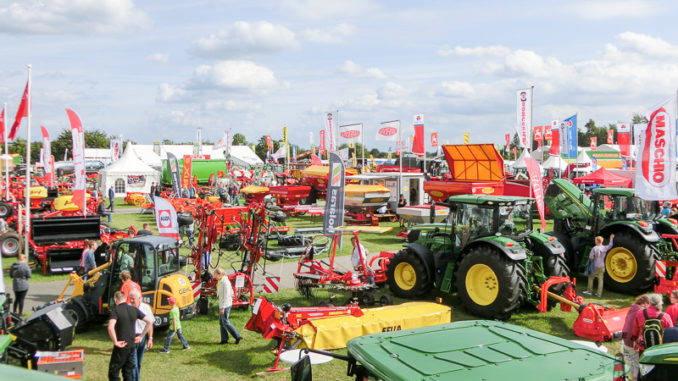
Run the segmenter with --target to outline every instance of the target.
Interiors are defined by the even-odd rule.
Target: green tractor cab
[[[651,347],[645,350],[640,359],[640,366],[641,380],[646,381],[678,380],[678,343],[668,343]]]
[[[386,272],[388,285],[396,296],[407,298],[418,298],[424,296],[434,287],[444,292],[450,293],[456,290],[465,309],[477,316],[490,319],[506,319],[525,302],[537,305],[539,301],[539,293],[533,286],[542,284],[549,276],[565,276],[569,271],[564,260],[564,248],[555,238],[532,230],[531,208],[534,201],[530,198],[508,196],[460,195],[449,197],[446,202],[436,204],[448,207],[450,211],[444,223],[419,225],[411,231],[406,246],[391,258]],[[563,289],[563,285],[556,285],[552,291],[558,292]]]
[[[355,376],[356,380],[371,379],[399,381],[426,380],[511,380],[532,381],[555,380],[603,381],[624,380],[624,365],[618,358],[594,348],[529,329],[495,321],[461,321],[436,326],[368,335],[350,340],[347,345],[348,356],[331,355],[348,361],[347,376]],[[311,373],[307,355],[292,367],[292,381],[310,380]]]
[[[545,202],[554,217],[554,235],[566,248],[568,266],[576,272],[584,272],[589,251],[594,243],[594,237],[599,235],[606,238],[611,234],[615,234],[614,244],[606,256],[605,287],[611,290],[634,295],[649,289],[656,281],[654,270],[655,262],[660,256],[661,248],[670,249],[657,232],[674,234],[678,233],[678,221],[657,218],[656,208],[651,202],[635,197],[634,189],[618,188],[602,188],[594,189],[590,199],[567,179],[554,179],[545,194]]]

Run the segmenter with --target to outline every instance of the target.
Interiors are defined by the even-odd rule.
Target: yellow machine
[[[180,310],[182,320],[190,318],[194,315],[195,305],[191,284],[188,278],[180,273],[181,267],[185,262],[185,257],[179,257],[177,242],[173,238],[158,236],[140,236],[140,237],[120,239],[112,243],[110,260],[86,274],[90,277],[85,281],[75,273],[71,273],[70,279],[59,297],[59,301],[66,303],[65,309],[76,319],[75,327],[77,331],[82,331],[90,321],[100,316],[106,316],[114,306],[113,298],[114,292],[120,290],[122,283],[120,276],[121,271],[127,270],[131,273],[132,279],[140,285],[142,293],[142,301],[150,305],[155,317],[155,326],[165,326],[169,324],[169,312],[171,308],[168,302],[168,297],[175,297],[177,306]],[[73,284],[73,292],[70,298],[64,300],[64,295],[71,284]]]
[[[60,211],[76,211],[80,209],[80,207],[72,202],[72,195],[64,195],[58,197],[54,199],[53,205],[55,210]],[[89,200],[91,196],[87,194],[85,199]]]

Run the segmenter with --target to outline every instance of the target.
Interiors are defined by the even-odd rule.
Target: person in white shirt
[[[353,250],[351,258],[351,263],[354,269],[354,270],[358,271],[362,266],[362,262],[367,262],[367,256],[368,252],[366,248],[361,244],[357,242],[357,238],[355,236],[351,238],[351,242],[353,246]]]
[[[224,344],[228,343],[229,333],[234,337],[236,346],[242,340],[242,336],[238,332],[229,320],[230,312],[232,306],[233,290],[229,280],[225,275],[225,271],[218,267],[214,272],[214,278],[219,282],[217,288],[219,312],[220,330],[221,340],[219,344]]]
[[[135,340],[136,345],[134,357],[133,381],[139,381],[141,364],[146,349],[151,349],[153,344],[153,325],[151,324],[147,335],[142,337],[138,336],[140,334],[144,331],[147,323],[145,321],[137,319],[135,325],[135,333],[138,337]],[[129,296],[130,304],[140,310],[145,316],[150,317],[151,321],[155,319],[151,308],[147,303],[141,303],[141,295],[140,291],[135,289],[131,291]]]

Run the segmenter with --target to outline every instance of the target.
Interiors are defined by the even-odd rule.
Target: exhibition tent
[[[129,141],[121,158],[103,169],[99,173],[99,189],[106,198],[109,187],[113,186],[117,197],[121,197],[130,192],[135,192],[150,193],[151,183],[160,181],[160,172],[147,165],[143,161],[138,158],[133,149]]]
[[[603,167],[587,175],[573,179],[573,183],[591,185],[596,184],[607,187],[631,187],[632,179],[615,174]]]

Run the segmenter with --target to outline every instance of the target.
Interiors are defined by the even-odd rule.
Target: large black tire
[[[64,308],[64,312],[72,316],[75,321],[73,325],[76,333],[80,333],[86,330],[88,320],[86,311],[78,303],[72,302],[68,302]]]
[[[425,265],[415,253],[407,249],[399,251],[390,261],[386,269],[387,283],[392,293],[396,296],[410,299],[419,297],[427,293],[431,289],[432,281],[427,274]]]
[[[209,301],[207,297],[200,297],[197,302],[196,305],[196,313],[202,315],[207,315],[208,313],[208,309]]]
[[[655,281],[655,263],[658,258],[658,253],[652,248],[650,244],[639,238],[638,236],[628,232],[620,232],[615,234],[613,247],[608,251],[605,261],[605,279],[604,284],[606,289],[630,295],[637,295],[651,288]]]
[[[554,236],[560,243],[564,247],[565,251],[565,261],[567,266],[569,270],[576,272],[577,259],[574,247],[568,235],[562,232],[555,231],[550,233],[550,235]]]
[[[540,254],[542,257],[542,261],[544,268],[544,275],[547,277],[555,276],[562,277],[570,275],[570,271],[568,266],[566,265],[564,256],[559,255],[555,255],[549,253],[545,254]],[[563,283],[552,286],[549,290],[560,295],[567,289],[568,285]]]
[[[16,257],[21,250],[22,246],[22,237],[16,232],[12,231],[8,231],[0,237],[0,251],[3,257]]]
[[[13,213],[13,209],[11,205],[5,202],[0,202],[0,218],[6,219],[6,218],[10,217]]]
[[[483,246],[472,249],[462,260],[456,274],[456,286],[459,297],[464,308],[473,315],[487,319],[497,319],[504,320],[509,318],[521,305],[527,293],[525,271],[521,263],[512,260],[494,248],[487,246]]]

